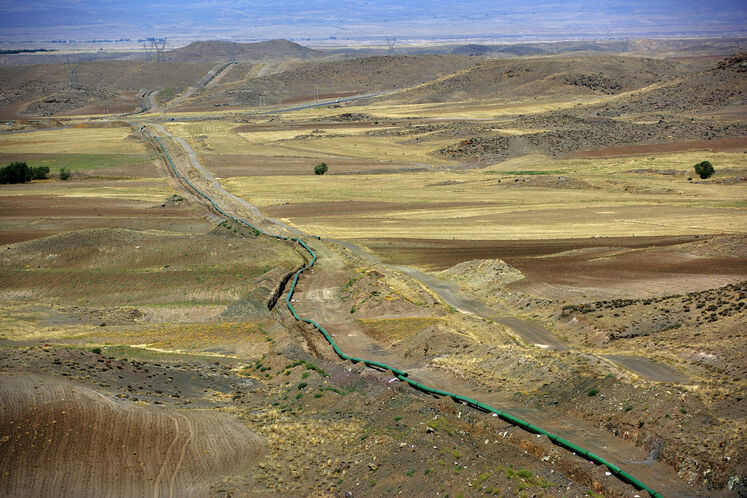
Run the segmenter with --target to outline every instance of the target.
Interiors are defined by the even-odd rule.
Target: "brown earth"
[[[735,137],[719,139],[677,142],[673,143],[655,144],[635,145],[620,147],[613,147],[595,150],[579,151],[570,152],[567,157],[572,158],[584,158],[626,156],[641,154],[668,153],[690,150],[708,150],[716,152],[720,151],[747,150],[747,137]]]
[[[308,175],[313,173],[313,166],[319,162],[319,158],[304,158],[283,156],[270,158],[262,156],[215,154],[200,154],[200,161],[220,178],[248,176],[269,176]],[[325,160],[329,168],[328,174],[368,174],[423,170],[424,166],[419,164],[382,161],[367,159],[357,159],[335,158]]]
[[[602,56],[564,57],[535,57],[512,59],[487,59],[467,69],[385,98],[390,101],[406,103],[442,102],[501,97],[534,96],[540,95],[544,97],[555,94],[574,95],[614,94],[636,89],[677,76],[680,72],[675,63],[660,60],[606,55]]]
[[[288,218],[301,218],[315,216],[315,213],[323,213],[327,216],[343,216],[357,214],[383,212],[409,211],[421,209],[432,209],[462,207],[466,207],[478,205],[485,205],[485,203],[463,202],[416,204],[389,202],[357,201],[329,201],[331,202],[298,203],[267,206],[263,208],[264,212],[273,217]]]
[[[163,89],[171,87],[180,90],[200,79],[213,65],[209,63],[160,63],[125,61],[87,61],[81,63],[78,70],[79,89],[70,91],[69,84],[72,65],[60,64],[43,64],[9,67],[0,65],[0,116],[6,119],[14,119],[22,114],[45,115],[64,113],[72,115],[95,111],[109,105],[109,112],[128,112],[134,110],[137,106],[135,93],[143,89]]]
[[[0,388],[0,467],[6,473],[0,488],[5,496],[48,496],[53,495],[92,496],[104,493],[131,496],[154,496],[207,495],[211,484],[226,476],[247,471],[263,452],[263,440],[233,417],[217,412],[185,411],[138,406],[73,383],[42,376],[3,373]]]
[[[207,229],[209,226],[190,203],[165,207],[151,202],[122,199],[110,199],[99,197],[66,197],[32,194],[26,195],[0,196],[0,221],[6,226],[0,233],[0,244],[9,244],[44,236],[90,228],[129,228],[146,230],[153,229],[162,229],[181,232]]]
[[[744,257],[734,252],[724,254],[716,252],[703,256],[697,244],[688,244],[699,239],[697,236],[647,237],[572,239],[528,241],[475,241],[396,239],[365,241],[365,245],[384,258],[387,262],[424,267],[433,270],[442,270],[461,262],[482,259],[501,259],[524,274],[526,278],[508,285],[508,289],[551,299],[572,299],[609,296],[616,297],[650,295],[696,291],[723,285],[741,280],[747,275],[747,264]]]
[[[399,55],[377,56],[335,61],[314,61],[298,64],[287,71],[251,79],[227,86],[218,85],[205,92],[196,100],[204,107],[210,108],[214,102],[256,106],[259,101],[259,95],[265,95],[267,104],[278,104],[287,99],[311,95],[321,87],[326,93],[365,93],[396,88],[404,88],[438,78],[473,65],[475,61],[467,56],[439,55],[424,55],[416,57]]]

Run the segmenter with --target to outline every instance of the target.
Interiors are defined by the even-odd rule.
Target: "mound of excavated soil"
[[[437,274],[440,278],[451,280],[471,290],[489,292],[493,291],[509,283],[517,281],[525,278],[521,272],[499,259],[485,259],[481,260],[475,260],[459,263],[446,270],[442,271]]]
[[[4,373],[0,382],[0,468],[4,476],[0,483],[0,494],[7,496],[43,497],[48,496],[195,496],[206,495],[211,484],[223,477],[246,471],[263,452],[263,441],[235,418],[219,412],[184,412],[172,409],[147,408],[106,396],[82,386],[46,377]]]

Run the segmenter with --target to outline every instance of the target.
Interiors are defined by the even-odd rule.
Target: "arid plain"
[[[0,187],[0,472],[0,495],[47,496],[59,489],[70,495],[363,495],[644,496],[600,467],[542,438],[465,405],[414,390],[388,372],[342,361],[315,327],[295,320],[285,304],[290,277],[310,259],[295,243],[264,236],[220,212],[243,219],[271,234],[299,237],[319,255],[315,267],[301,276],[292,299],[298,314],[321,324],[347,354],[396,366],[421,383],[483,401],[560,435],[619,466],[665,496],[736,496],[745,492],[745,301],[747,297],[747,123],[745,119],[746,59],[731,40],[672,44],[657,40],[627,54],[596,50],[474,56],[445,53],[344,58],[280,41],[246,45],[233,65],[222,42],[199,43],[167,53],[167,62],[91,61],[79,65],[79,88],[68,88],[69,64],[0,66],[0,161],[50,167],[49,179]],[[708,159],[715,175],[701,180],[692,166]],[[329,166],[326,175],[313,174],[321,161]]]

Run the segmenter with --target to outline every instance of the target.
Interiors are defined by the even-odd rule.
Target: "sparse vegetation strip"
[[[317,259],[316,253],[298,237],[289,237],[277,234],[270,234],[246,221],[235,217],[227,213],[219,207],[214,200],[204,193],[185,177],[178,172],[169,154],[158,137],[150,134],[147,130],[141,130],[155,141],[163,152],[175,176],[184,181],[198,194],[207,200],[217,212],[228,218],[253,229],[257,234],[275,238],[281,240],[294,241],[303,247],[311,257],[310,261],[303,267],[296,272],[286,298],[286,304],[295,319],[313,325],[326,339],[340,358],[356,363],[362,362],[368,367],[392,371],[398,379],[416,389],[435,396],[447,396],[456,402],[487,413],[492,413],[500,418],[529,432],[546,436],[555,444],[573,452],[597,464],[604,465],[616,477],[640,490],[645,490],[652,496],[656,498],[663,498],[663,496],[627,472],[593,453],[578,446],[565,439],[491,406],[461,395],[432,388],[408,378],[408,373],[379,362],[349,356],[340,349],[330,334],[320,325],[316,322],[298,315],[291,302],[300,275],[305,271],[312,268]]]

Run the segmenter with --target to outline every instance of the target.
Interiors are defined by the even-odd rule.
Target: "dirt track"
[[[211,484],[220,477],[247,470],[263,452],[263,441],[233,417],[217,412],[147,408],[114,399],[79,385],[46,377],[18,374],[3,374],[0,383],[0,468],[5,469],[6,475],[0,482],[0,494],[7,496],[44,497],[51,496],[206,496]]]

